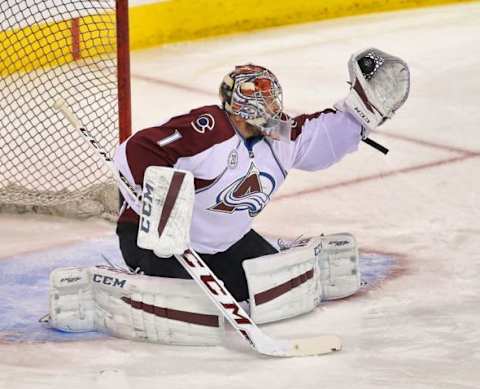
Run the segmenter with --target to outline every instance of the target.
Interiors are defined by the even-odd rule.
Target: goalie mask
[[[235,67],[235,70],[226,75],[221,83],[219,92],[223,107],[228,112],[242,118],[248,123],[259,129],[263,134],[277,140],[290,141],[291,137],[291,129],[292,123],[286,114],[283,113],[283,98],[282,89],[275,75],[270,71],[263,67],[250,64]]]

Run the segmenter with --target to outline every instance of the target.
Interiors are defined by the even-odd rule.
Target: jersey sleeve
[[[348,113],[330,109],[310,115],[301,115],[294,118],[294,125],[292,133],[292,139],[295,143],[290,167],[302,170],[312,171],[324,169],[339,161],[347,154],[356,151],[361,138],[361,125]]]

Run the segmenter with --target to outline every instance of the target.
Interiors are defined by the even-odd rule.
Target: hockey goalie
[[[50,326],[65,331],[103,331],[119,337],[163,343],[190,345],[213,345],[221,343],[224,332],[224,319],[175,257],[189,249],[195,250],[232,295],[246,307],[255,323],[264,323],[291,318],[312,311],[321,302],[350,296],[360,289],[359,255],[355,238],[349,233],[322,235],[280,246],[266,239],[251,228],[253,219],[262,211],[292,169],[315,171],[325,169],[358,149],[359,142],[394,114],[407,99],[410,84],[409,69],[404,60],[373,48],[354,53],[349,61],[350,89],[346,97],[335,104],[335,108],[292,117],[283,112],[283,94],[279,81],[269,69],[251,64],[237,66],[222,79],[219,92],[222,106],[204,106],[175,117],[160,125],[137,132],[117,148],[114,159],[115,167],[143,195],[141,203],[128,192],[123,193],[126,200],[119,216],[117,230],[120,248],[128,270],[105,267],[55,269],[50,278]]]

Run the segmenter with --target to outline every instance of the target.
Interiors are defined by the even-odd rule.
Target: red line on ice
[[[397,134],[389,132],[379,131],[374,131],[374,133],[382,134],[380,135],[383,136],[408,142],[428,147],[435,149],[445,150],[446,151],[468,155],[479,154],[479,151],[472,151],[447,145],[445,145],[415,138],[404,135]]]
[[[160,79],[153,77],[137,74],[132,74],[131,77],[135,79],[166,86],[171,87],[177,89],[200,94],[210,96],[219,96],[215,93],[209,92],[204,90],[204,89],[188,86],[174,82]]]
[[[405,168],[362,177],[360,177],[350,180],[339,182],[332,184],[291,193],[274,197],[272,201],[278,201],[321,192],[354,185],[365,182],[406,173],[423,170],[439,166],[463,161],[472,158],[479,157],[480,153],[471,153],[473,154],[463,155],[455,157],[431,162]]]

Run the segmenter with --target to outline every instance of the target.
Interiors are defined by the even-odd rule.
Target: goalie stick
[[[246,340],[255,351],[268,356],[283,357],[305,356],[327,354],[341,349],[341,339],[335,335],[326,335],[314,337],[285,340],[273,339],[260,330],[250,317],[223,285],[223,284],[208,267],[198,254],[191,247],[181,255],[176,255],[176,258],[238,333]],[[141,202],[141,194],[114,166],[111,158],[101,147],[89,131],[82,126],[77,118],[62,99],[58,99],[53,107],[62,113],[72,126],[82,134],[109,168],[119,185],[126,191],[133,201]]]

